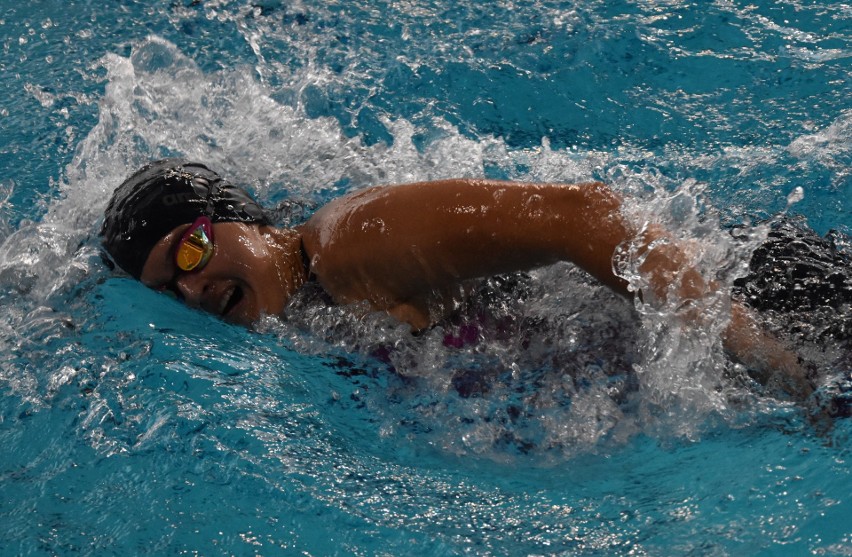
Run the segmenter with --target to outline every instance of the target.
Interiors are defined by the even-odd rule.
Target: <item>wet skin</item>
[[[214,251],[207,265],[199,271],[185,272],[178,269],[174,259],[175,247],[190,224],[178,226],[156,244],[147,258],[140,280],[147,286],[156,290],[171,292],[188,305],[216,315],[227,321],[247,326],[255,322],[263,315],[280,315],[290,297],[306,280],[306,271],[302,260],[299,235],[295,231],[241,223],[213,223]]]

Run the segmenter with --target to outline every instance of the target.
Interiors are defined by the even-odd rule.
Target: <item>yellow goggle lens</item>
[[[175,255],[175,261],[178,268],[183,271],[188,271],[199,270],[204,267],[209,260],[214,250],[214,245],[212,241],[208,236],[203,225],[198,225],[192,232],[185,235],[181,240],[177,248]]]

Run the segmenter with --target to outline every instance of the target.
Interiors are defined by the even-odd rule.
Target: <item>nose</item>
[[[184,302],[191,307],[200,308],[202,304],[203,297],[206,289],[206,282],[200,273],[183,272],[175,280],[175,286],[182,297]]]

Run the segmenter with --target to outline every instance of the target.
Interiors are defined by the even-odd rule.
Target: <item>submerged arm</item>
[[[796,353],[787,347],[762,327],[755,319],[748,308],[736,300],[732,300],[731,320],[724,334],[723,340],[725,347],[733,356],[759,375],[755,378],[763,384],[779,389],[798,401],[805,401],[814,391],[814,387],[808,378],[807,372]]]

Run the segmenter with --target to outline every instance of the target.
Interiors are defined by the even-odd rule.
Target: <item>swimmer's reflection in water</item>
[[[465,297],[473,279],[526,270],[560,261],[570,261],[621,295],[631,296],[626,281],[614,273],[613,258],[620,246],[631,244],[642,261],[639,270],[647,281],[647,295],[663,301],[674,294],[683,302],[713,295],[719,286],[689,266],[686,251],[661,228],[636,228],[622,214],[620,197],[604,184],[524,184],[489,180],[461,179],[369,188],[351,193],[324,205],[303,223],[293,228],[275,228],[264,210],[249,195],[202,164],[168,158],[145,165],[116,189],[106,209],[102,233],[104,246],[118,266],[153,289],[170,292],[189,305],[212,313],[228,321],[248,326],[264,315],[282,315],[291,296],[308,281],[315,281],[336,304],[367,303],[375,311],[384,312],[418,331],[445,320]],[[749,306],[760,308],[754,289],[769,278],[756,274],[739,284],[743,295],[732,300],[730,321],[722,339],[727,351],[765,381],[773,382],[797,399],[806,400],[815,389],[801,358],[757,324]],[[848,313],[852,297],[852,283],[848,274],[833,276],[828,305]],[[779,270],[793,283],[791,292],[808,283],[797,279],[794,272]],[[691,326],[701,327],[701,315],[684,315]],[[775,243],[787,248],[784,238]]]

